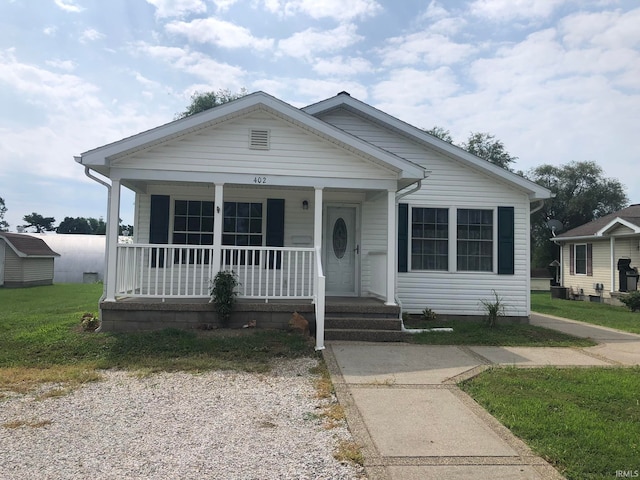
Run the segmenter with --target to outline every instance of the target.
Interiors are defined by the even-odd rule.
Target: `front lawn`
[[[290,358],[314,355],[313,344],[302,336],[279,331],[253,330],[226,330],[205,332],[195,331],[167,330],[131,334],[97,333],[84,332],[80,327],[81,316],[86,312],[97,314],[99,299],[103,286],[95,284],[60,284],[50,286],[19,289],[0,289],[0,388],[18,388],[43,381],[89,381],[96,378],[95,370],[113,368],[152,371],[231,369],[250,371],[267,371],[272,359],[285,357]]]
[[[585,322],[640,334],[640,312],[632,312],[625,307],[617,307],[606,304],[558,299],[552,299],[550,292],[531,292],[531,311]]]
[[[619,471],[640,471],[640,368],[582,368],[560,369],[550,367],[537,369],[495,368],[484,372],[475,378],[462,382],[459,386],[526,443],[570,480],[617,478]]]
[[[435,328],[439,327],[452,328],[454,332],[428,332],[411,335],[408,339],[413,343],[422,344],[445,345],[522,346],[559,347],[586,347],[596,345],[592,340],[578,338],[553,330],[526,324],[499,325],[489,328],[484,323],[469,321],[445,321],[436,320],[413,323],[406,322],[407,328]]]

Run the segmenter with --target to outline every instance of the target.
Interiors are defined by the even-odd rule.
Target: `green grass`
[[[619,307],[598,303],[557,299],[552,299],[549,292],[531,292],[531,307],[532,311],[585,322],[640,334],[640,312],[631,312],[625,307]]]
[[[617,368],[559,369],[550,367],[538,369],[495,368],[459,385],[516,435],[522,439],[539,455],[548,461],[570,480],[616,478],[616,470],[640,470],[640,369],[636,367],[627,369]]]
[[[409,341],[419,344],[450,345],[521,346],[564,347],[574,346],[583,347],[596,345],[593,341],[588,339],[582,339],[552,330],[526,324],[496,325],[491,328],[480,322],[462,321],[436,321],[414,323],[415,327],[407,325],[408,328],[425,328],[448,327],[453,328],[454,332],[429,332],[412,335]]]
[[[49,381],[57,381],[61,378],[95,380],[95,370],[113,368],[151,371],[158,371],[227,369],[249,371],[268,371],[274,358],[295,358],[314,354],[313,345],[304,337],[279,331],[256,330],[220,331],[201,332],[197,331],[165,330],[153,332],[120,334],[83,332],[79,326],[83,312],[97,313],[98,301],[102,291],[102,285],[59,284],[51,286],[22,289],[0,289],[0,377],[5,387]]]

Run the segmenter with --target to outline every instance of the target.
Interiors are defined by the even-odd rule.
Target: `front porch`
[[[114,302],[102,302],[100,306],[102,313],[102,330],[107,331],[145,331],[169,328],[206,330],[221,328],[213,305],[205,298],[174,298],[166,299],[146,297],[126,297]],[[399,341],[402,337],[399,306],[386,306],[382,300],[369,297],[326,297],[324,325],[324,335],[326,339],[346,339]],[[230,321],[230,328],[241,328],[245,325],[255,322],[255,328],[264,329],[287,329],[292,314],[295,310],[309,321],[312,335],[317,335],[316,309],[311,300],[295,299],[275,299],[268,302],[245,298],[239,298]]]

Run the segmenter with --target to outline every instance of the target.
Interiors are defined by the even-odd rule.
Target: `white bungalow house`
[[[101,307],[104,329],[122,329],[180,325],[180,316],[192,312],[191,326],[212,316],[207,303],[210,281],[220,269],[231,269],[239,275],[239,298],[253,307],[242,306],[245,317],[254,314],[259,301],[271,316],[277,311],[292,313],[291,301],[317,321],[316,347],[323,348],[325,309],[328,334],[332,317],[342,317],[341,327],[363,328],[381,315],[374,305],[387,308],[386,315],[398,320],[400,309],[417,314],[427,306],[441,315],[463,317],[482,315],[480,300],[493,298],[494,289],[506,302],[509,317],[527,318],[530,312],[529,240],[531,204],[551,197],[549,191],[349,96],[346,92],[300,110],[261,91],[220,106],[95,149],[76,157],[88,174],[109,189],[106,282]],[[117,244],[120,194],[122,185],[136,192],[134,244]]]
[[[637,281],[638,269],[640,269],[640,204],[635,204],[558,235],[552,240],[560,246],[560,257],[561,269],[560,284],[567,289],[571,298],[587,300],[596,299],[616,303],[616,298],[622,293],[638,289]]]

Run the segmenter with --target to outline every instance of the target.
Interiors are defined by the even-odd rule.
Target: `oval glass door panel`
[[[333,248],[336,258],[341,259],[344,257],[346,250],[348,238],[347,226],[342,216],[335,221],[332,234],[333,240]]]

